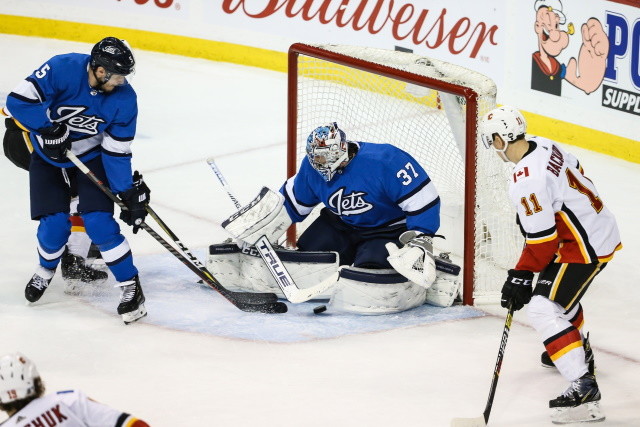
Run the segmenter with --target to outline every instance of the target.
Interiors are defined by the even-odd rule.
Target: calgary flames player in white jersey
[[[44,386],[35,365],[19,352],[0,357],[0,409],[9,415],[9,419],[1,423],[1,427],[37,427],[52,426],[71,427],[150,427],[147,423],[128,414],[92,400],[80,391],[62,391],[52,394],[44,395]]]
[[[509,190],[510,198],[517,210],[517,220],[526,241],[523,251],[515,268],[510,270],[502,291],[501,306],[518,310],[528,303],[528,315],[532,325],[541,336],[546,350],[542,356],[543,366],[555,367],[572,384],[563,394],[549,402],[554,423],[599,421],[605,418],[599,404],[601,397],[594,373],[593,353],[583,323],[583,311],[580,301],[594,279],[622,246],[615,218],[605,205],[591,180],[586,177],[580,164],[576,158],[562,149],[557,142],[541,137],[526,137],[526,121],[520,112],[512,107],[504,106],[488,112],[480,121],[480,132],[484,145],[488,148],[492,147],[503,160],[515,164]],[[534,273],[539,273],[534,290],[532,285]]]

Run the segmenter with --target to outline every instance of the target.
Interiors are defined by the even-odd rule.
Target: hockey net
[[[345,131],[348,140],[392,144],[408,152],[420,162],[436,185],[442,201],[440,233],[447,239],[433,239],[437,252],[448,252],[453,260],[463,266],[463,303],[468,304],[494,303],[498,301],[506,270],[514,265],[522,247],[522,238],[514,222],[515,214],[508,199],[507,191],[510,168],[491,151],[485,149],[477,136],[477,124],[484,113],[495,107],[496,88],[494,82],[484,75],[456,65],[411,53],[353,46],[329,45],[309,45],[297,43],[291,46],[289,52],[288,91],[288,143],[287,176],[294,176],[305,154],[306,138],[315,127],[334,121]],[[313,218],[313,214],[288,235],[290,244]]]

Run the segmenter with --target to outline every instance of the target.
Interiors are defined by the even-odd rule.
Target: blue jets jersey
[[[435,234],[439,227],[440,199],[434,184],[424,169],[407,153],[392,145],[362,142],[358,142],[358,152],[341,173],[335,175],[331,181],[326,182],[305,157],[297,174],[287,180],[280,190],[285,197],[285,206],[293,222],[300,222],[319,204],[323,204],[346,223],[357,228],[376,228],[405,223],[409,230],[415,230],[429,234]]]
[[[132,187],[131,158],[130,146],[135,136],[137,115],[137,99],[134,89],[129,85],[117,86],[111,93],[104,93],[91,88],[88,81],[90,55],[72,53],[54,56],[18,85],[7,97],[6,110],[30,132],[31,141],[35,151],[48,162],[58,167],[73,167],[73,162],[56,162],[43,154],[37,129],[48,127],[54,122],[64,122],[69,126],[72,143],[71,151],[82,160],[86,161],[102,154],[103,162],[111,188],[116,194]]]

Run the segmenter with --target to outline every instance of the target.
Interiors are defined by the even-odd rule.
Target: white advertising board
[[[467,67],[491,77],[498,86],[498,102],[517,106],[527,111],[638,141],[640,131],[640,0],[494,0],[459,0],[446,2],[431,0],[95,0],[89,2],[82,0],[1,0],[0,13],[71,21],[173,34],[285,52],[293,42],[349,44],[392,49],[405,49]]]

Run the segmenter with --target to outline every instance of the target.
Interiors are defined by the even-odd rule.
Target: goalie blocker
[[[412,282],[392,269],[375,270],[344,266],[340,269],[338,255],[334,252],[310,252],[282,249],[277,249],[277,253],[300,289],[309,289],[325,281],[329,282],[326,291],[317,295],[316,299],[329,299],[328,307],[331,311],[361,314],[390,314],[410,309],[426,303],[442,307],[451,306],[459,294],[461,283],[459,275],[460,267],[452,263],[445,254],[435,257],[436,279],[428,289]],[[234,291],[257,292],[274,292],[281,298],[285,297],[258,254],[255,248],[241,249],[233,242],[210,245],[207,267],[210,271],[214,271],[227,288]]]

